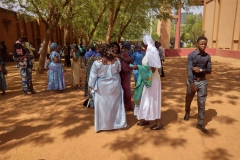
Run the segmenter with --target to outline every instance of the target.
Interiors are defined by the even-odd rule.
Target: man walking
[[[211,74],[212,70],[211,58],[210,55],[205,52],[205,50],[207,46],[207,38],[203,36],[202,36],[197,39],[197,49],[188,55],[187,62],[188,79],[187,82],[187,90],[185,102],[185,110],[186,112],[184,118],[185,121],[188,121],[191,109],[190,106],[196,92],[197,92],[198,112],[198,122],[196,126],[196,128],[200,129],[202,132],[207,133],[209,132],[205,127],[203,123],[205,110],[205,103],[207,96],[207,85],[206,74]]]

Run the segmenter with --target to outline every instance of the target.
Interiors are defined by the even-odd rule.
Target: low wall
[[[216,56],[226,57],[231,58],[240,59],[240,51],[226,50],[220,49],[216,49]]]
[[[214,56],[218,56],[231,58],[240,59],[240,51],[227,50],[211,48],[207,48],[206,51],[209,55]],[[165,49],[165,56],[168,57],[184,56],[188,56],[187,55],[195,50],[195,48],[182,48],[180,49]]]

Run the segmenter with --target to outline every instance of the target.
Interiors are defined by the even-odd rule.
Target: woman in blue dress
[[[57,93],[62,93],[65,88],[65,84],[63,68],[61,58],[59,53],[58,52],[58,45],[56,43],[52,43],[50,46],[51,53],[50,54],[49,59],[50,63],[48,67],[49,68],[48,75],[48,81],[49,79],[47,90],[52,90],[56,92]]]
[[[134,52],[132,56],[134,65],[142,65],[142,60],[145,55],[145,52],[142,51],[142,46],[139,44],[137,44],[135,48],[136,51]],[[135,85],[136,85],[138,77],[138,70],[134,70],[134,75]]]
[[[94,101],[94,108],[95,113],[94,117],[95,121],[95,131],[97,132],[101,130],[123,129],[127,129],[126,115],[124,105],[123,94],[123,90],[121,84],[121,79],[119,73],[121,70],[121,66],[120,62],[118,58],[108,54],[109,53],[105,49],[107,48],[104,44],[101,48],[101,56],[98,60],[94,61],[93,65],[92,65],[88,84],[90,88],[94,93],[93,95]]]

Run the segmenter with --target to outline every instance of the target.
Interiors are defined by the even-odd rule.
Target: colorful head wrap
[[[50,50],[52,51],[57,47],[57,43],[54,42],[50,44]]]

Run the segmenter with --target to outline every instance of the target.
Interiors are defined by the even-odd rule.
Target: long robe
[[[54,51],[52,51],[49,57],[50,61],[51,61],[49,65],[48,78],[49,81],[48,84],[47,90],[64,90],[65,88],[65,83],[63,67],[61,63],[55,63],[54,61],[54,57],[57,56],[59,60],[60,58],[60,54],[58,52]]]
[[[104,65],[100,60],[96,60],[93,64],[91,70],[89,78],[89,84],[88,82],[89,87],[93,88],[94,93],[93,93],[95,112],[95,131],[106,130],[118,129],[122,128],[127,127],[126,116],[124,106],[123,94],[123,90],[121,86],[121,80],[119,74],[121,67],[120,61],[118,59],[113,63],[109,65]]]
[[[73,60],[71,67],[71,82],[70,82],[72,87],[76,87],[76,85],[80,85],[80,74],[81,70],[80,65],[80,56],[78,52],[74,52],[73,55],[74,58],[78,58],[77,59],[76,61]]]
[[[144,35],[143,42],[147,45],[148,45],[147,49],[146,54],[142,61],[142,65],[147,65],[147,66],[156,68],[155,72],[153,73],[152,74],[152,83],[151,87],[147,88],[148,87],[144,86],[141,99],[140,104],[139,106],[134,108],[134,115],[136,115],[138,120],[144,119],[145,120],[153,120],[160,119],[161,117],[161,83],[160,76],[157,69],[162,67],[161,66],[160,59],[156,47],[154,46],[154,42],[150,36],[146,35],[145,37]]]

